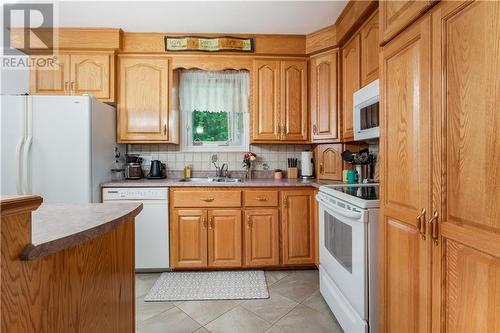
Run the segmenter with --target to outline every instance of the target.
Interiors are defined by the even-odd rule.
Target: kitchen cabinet
[[[316,163],[315,167],[317,174],[317,179],[332,180],[342,181],[343,165],[343,161],[341,155],[343,148],[342,144],[320,144],[315,149],[315,163]]]
[[[313,208],[314,192],[301,190],[288,190],[281,191],[282,213],[282,242],[283,246],[282,261],[284,265],[291,265],[314,264],[315,260],[314,245],[314,217]]]
[[[170,77],[169,58],[163,56],[119,55],[119,82],[118,123],[118,141],[124,143],[175,143],[173,133],[175,126],[169,111],[169,97]]]
[[[338,108],[339,76],[339,63],[338,59],[339,55],[339,50],[334,50],[312,57],[310,63],[310,94],[311,98],[310,102],[311,110],[311,138],[313,142],[332,142],[340,140],[340,114]]]
[[[255,266],[259,267],[264,266],[279,266],[279,208],[253,208],[245,210],[245,226],[244,230],[245,250],[245,266],[251,267]]]
[[[343,115],[342,119],[343,123],[342,132],[342,137],[343,141],[352,141],[354,137],[353,128],[353,93],[360,89],[361,85],[360,77],[361,57],[361,37],[358,32],[342,49],[342,109]]]
[[[172,214],[171,223],[170,238],[171,246],[170,250],[171,254],[171,266],[178,268],[192,268],[207,267],[207,226],[207,214],[206,210],[198,209],[174,209]]]
[[[426,10],[436,2],[432,0],[421,0],[395,1],[385,0],[379,2],[379,14],[381,27],[380,32],[380,43],[384,44],[403,30],[422,15]]]
[[[383,253],[380,258],[381,264],[382,283],[380,296],[382,307],[381,317],[386,326],[380,332],[421,332],[430,331],[430,286],[431,243],[428,238],[426,229],[431,199],[429,180],[431,176],[430,163],[430,135],[429,131],[430,109],[430,18],[426,17],[403,32],[384,47],[382,53],[381,92],[382,114],[381,156],[384,156],[381,167],[381,204],[382,208],[380,238]]]
[[[58,55],[58,60],[54,69],[48,69],[41,67],[35,67],[30,74],[30,93],[36,95],[76,95],[89,94],[104,102],[114,102],[114,81],[115,77],[114,64],[114,53],[100,52],[75,52],[66,53],[62,52]]]
[[[361,46],[361,88],[378,78],[379,60],[379,17],[378,12],[376,10],[360,30]]]
[[[460,332],[500,332],[500,178],[497,171],[492,171],[491,167],[500,163],[499,133],[500,113],[498,102],[500,98],[500,54],[499,50],[500,30],[500,2],[478,1],[474,2],[441,2],[432,13],[432,116],[432,179],[426,180],[432,184],[432,207],[427,218],[429,223],[429,235],[433,250],[432,281],[432,312],[433,331]]]
[[[242,262],[241,215],[240,209],[215,209],[208,211],[208,267],[234,267],[241,266]]]
[[[308,140],[307,80],[307,60],[299,60],[255,59],[253,63],[253,96],[252,127],[251,140],[256,143],[275,142],[304,142]]]

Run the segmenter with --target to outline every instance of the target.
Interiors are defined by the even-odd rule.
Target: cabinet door
[[[118,136],[120,142],[168,142],[169,138],[168,128],[169,120],[169,107],[168,103],[169,85],[169,58],[157,56],[125,56],[119,56],[120,85],[118,111]]]
[[[312,125],[311,132],[312,142],[331,141],[339,140],[339,114],[337,106],[338,100],[338,51],[334,51],[318,56],[312,58],[310,75],[311,99],[310,103],[311,107],[311,121]]]
[[[207,266],[207,215],[205,210],[193,209],[174,209],[172,216],[170,240],[171,243],[170,254],[171,263],[174,268],[198,268]]]
[[[398,36],[382,49],[381,92],[382,115],[380,143],[381,154],[384,158],[381,163],[381,202],[380,241],[381,281],[380,332],[430,332],[430,282],[431,242],[425,230],[430,204],[430,141],[429,137],[430,105],[430,18],[425,17]],[[427,213],[420,216],[422,209],[426,209]]]
[[[306,141],[308,138],[308,115],[307,96],[308,92],[307,87],[307,61],[297,60],[281,61],[281,123],[282,135],[281,139],[284,141]]]
[[[111,86],[114,80],[114,72],[113,68],[114,62],[114,54],[71,54],[71,86],[72,94],[76,95],[87,94],[94,96],[99,99],[104,100],[111,100],[114,98]]]
[[[280,97],[280,62],[277,60],[255,60],[253,68],[253,92],[252,141],[275,141],[280,140]]]
[[[242,262],[242,249],[241,218],[241,210],[232,210],[222,209],[220,210],[209,210],[208,215],[209,222],[208,231],[208,265],[211,267],[225,267],[229,266],[234,267],[241,266]]]
[[[360,89],[360,62],[361,58],[360,54],[361,44],[361,39],[358,33],[352,40],[345,45],[342,51],[342,63],[343,101],[343,140],[348,141],[353,139],[353,93]]]
[[[498,102],[500,98],[500,2],[478,1],[474,2],[445,2],[432,14],[433,58],[432,74],[433,78],[433,157],[433,211],[438,215],[433,224],[437,243],[433,247],[433,327],[435,331],[458,332],[500,332],[500,180],[498,168],[500,161],[500,111]]]
[[[279,265],[279,211],[277,208],[267,209],[249,209],[245,211],[245,226],[244,230],[245,240],[245,266],[274,266]]]
[[[361,86],[364,86],[378,78],[379,60],[379,20],[378,11],[376,11],[366,23],[361,30]]]
[[[396,1],[388,0],[384,0],[379,2],[380,20],[381,25],[380,36],[380,42],[385,43],[395,36],[420,16],[436,1],[414,0]]]
[[[282,191],[282,223],[283,265],[314,264],[314,224],[313,203],[313,191],[305,190],[298,190],[294,191]]]
[[[343,165],[343,161],[341,157],[342,149],[342,144],[323,144],[317,146],[316,151],[316,163],[317,177],[318,179],[337,180],[339,181],[342,180]]]
[[[70,72],[70,57],[66,54],[58,54],[57,56],[58,60],[51,69],[43,66],[35,66],[30,72],[30,94],[43,95],[65,95],[69,94]],[[34,60],[36,64],[37,57],[35,55]]]

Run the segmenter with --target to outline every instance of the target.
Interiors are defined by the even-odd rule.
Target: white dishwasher
[[[169,221],[168,188],[103,188],[103,202],[139,202],[143,204],[143,211],[136,217],[135,226],[135,261],[136,271],[165,271],[169,269]]]

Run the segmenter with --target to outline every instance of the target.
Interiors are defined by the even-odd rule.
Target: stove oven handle
[[[360,212],[353,212],[345,209],[338,206],[335,206],[334,212],[338,214],[351,219],[356,219],[358,220],[362,218],[362,213]],[[316,197],[319,202],[322,203],[328,207],[331,207],[331,203],[325,201],[321,195],[317,195]]]

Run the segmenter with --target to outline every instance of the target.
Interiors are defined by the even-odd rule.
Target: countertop
[[[23,260],[31,260],[55,253],[83,242],[97,237],[121,225],[141,212],[142,208],[142,203],[96,203],[94,204],[43,204],[36,210],[32,214],[32,241],[30,245],[26,247],[21,256]]]
[[[114,187],[114,188],[121,187],[313,187],[318,188],[322,185],[329,184],[337,184],[342,183],[337,181],[330,181],[311,179],[312,180],[290,179],[283,179],[279,180],[271,179],[253,179],[235,183],[199,182],[180,182],[179,179],[169,178],[157,179],[153,180],[149,179],[127,180],[113,181],[102,183],[101,187],[107,188]]]

